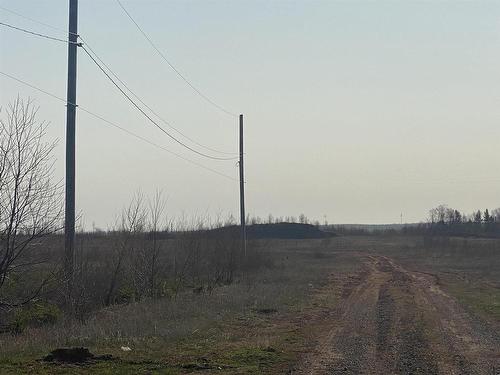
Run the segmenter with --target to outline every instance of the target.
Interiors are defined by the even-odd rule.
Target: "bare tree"
[[[149,227],[152,243],[151,243],[148,260],[150,273],[149,277],[150,287],[150,294],[153,298],[157,297],[157,288],[158,260],[161,249],[159,238],[159,234],[164,228],[164,224],[162,227],[162,222],[166,206],[166,201],[164,198],[161,190],[157,190],[153,200],[149,202]]]
[[[116,234],[117,240],[114,246],[114,255],[111,260],[111,268],[109,284],[105,299],[105,304],[110,305],[113,301],[115,291],[120,278],[127,261],[131,261],[132,254],[134,250],[134,243],[138,234],[144,233],[146,217],[146,211],[144,205],[144,197],[142,193],[138,192],[134,196],[129,206],[123,210],[120,223]]]
[[[442,204],[434,208],[429,211],[429,219],[430,223],[435,224],[444,224],[448,223],[450,219],[454,216],[454,210],[450,209],[447,205]]]
[[[25,101],[18,97],[7,109],[5,119],[0,119],[0,308],[27,302],[36,296],[43,286],[39,286],[33,290],[25,290],[31,288],[19,288],[25,291],[24,295],[17,298],[9,297],[6,288],[13,276],[26,275],[26,269],[43,262],[36,250],[40,248],[40,239],[60,229],[62,214],[61,187],[53,182],[53,168],[54,160],[52,153],[56,143],[44,141],[47,123],[36,121],[37,109],[29,99]]]
[[[160,232],[165,229],[164,213],[167,201],[163,198],[161,190],[157,190],[153,198],[148,198],[147,203],[142,194],[138,193],[134,202],[140,206],[135,209],[140,211],[140,219],[143,229],[135,234],[133,252],[129,258],[131,280],[134,288],[134,296],[139,299],[147,295],[156,299],[160,284],[159,273],[163,268],[160,262],[160,258],[162,247],[162,241],[160,241]]]

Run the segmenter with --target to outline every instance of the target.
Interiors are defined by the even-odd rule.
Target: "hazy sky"
[[[360,2],[308,1],[121,1],[176,67],[206,94],[231,111],[245,114],[246,138],[247,212],[257,215],[305,215],[334,223],[398,223],[401,211],[406,222],[425,219],[428,209],[443,202],[465,211],[500,207],[500,2],[384,1]],[[238,183],[221,177],[143,143],[80,111],[77,120],[77,207],[88,225],[108,226],[138,188],[149,195],[161,188],[168,197],[169,215],[238,214]],[[237,151],[237,120],[213,108],[197,95],[155,54],[114,0],[80,0],[79,32],[94,50],[130,87],[163,117],[194,139],[213,148]],[[79,51],[78,104],[181,155],[237,178],[236,163],[204,160],[178,146],[140,116],[103,76],[84,53]],[[23,79],[65,98],[67,47],[63,44],[29,36],[1,27],[0,32],[0,70]],[[50,121],[49,136],[59,138],[57,178],[64,177],[65,105],[0,76],[0,103],[4,106],[17,95],[34,97],[40,107],[39,118]],[[0,0],[0,5],[62,29],[67,29],[67,0]],[[0,21],[65,38],[63,34],[0,10]]]

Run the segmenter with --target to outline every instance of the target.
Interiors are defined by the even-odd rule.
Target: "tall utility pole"
[[[65,196],[65,270],[68,283],[68,289],[69,297],[71,297],[73,285],[74,253],[75,231],[75,133],[76,111],[76,94],[78,33],[77,35],[78,12],[78,0],[69,0],[69,20],[68,67],[67,90],[67,111],[66,134],[66,173]]]
[[[245,205],[244,182],[244,145],[243,122],[243,114],[240,114],[239,118],[240,142],[239,168],[240,184],[240,213],[241,235],[242,247],[245,258],[247,254],[246,243],[246,226]]]

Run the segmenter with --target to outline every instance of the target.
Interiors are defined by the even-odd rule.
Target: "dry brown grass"
[[[304,334],[293,328],[301,322],[291,323],[295,317],[307,316],[308,309],[329,310],[338,302],[335,298],[318,298],[318,291],[333,280],[331,276],[348,274],[359,267],[355,256],[350,256],[350,252],[375,253],[389,255],[409,269],[436,274],[448,291],[472,309],[479,307],[486,312],[491,306],[491,294],[482,288],[478,294],[476,279],[493,288],[499,280],[500,263],[496,255],[498,243],[490,240],[472,240],[437,238],[431,240],[416,236],[378,236],[339,237],[320,240],[279,240],[261,241],[255,248],[268,262],[254,264],[235,278],[232,284],[222,285],[195,294],[191,288],[181,290],[175,295],[158,299],[145,298],[128,304],[110,306],[91,313],[86,321],[60,321],[56,325],[29,329],[18,336],[0,335],[0,365],[8,363],[14,374],[24,363],[39,366],[33,361],[55,347],[80,345],[89,347],[97,354],[110,353],[122,359],[123,373],[145,374],[152,373],[151,361],[173,373],[183,372],[179,364],[203,365],[203,358],[208,358],[211,363],[223,363],[239,367],[241,373],[264,373],[259,364],[276,368],[293,362],[297,353],[304,349]],[[106,373],[102,364],[80,373]],[[131,347],[133,351],[127,354],[120,351],[122,345]],[[225,373],[233,373],[230,367]]]
[[[47,352],[49,348],[68,346],[86,346],[94,348],[119,347],[123,345],[134,347],[147,346],[150,342],[158,340],[168,345],[194,337],[198,338],[231,321],[258,319],[268,314],[283,313],[302,307],[314,289],[325,283],[336,256],[331,253],[326,240],[296,241],[276,241],[261,242],[260,250],[270,260],[267,265],[248,272],[243,272],[234,283],[220,286],[198,294],[188,289],[168,298],[153,299],[149,298],[128,304],[111,306],[92,313],[86,321],[64,320],[50,326],[28,329],[20,335],[11,336],[4,335],[0,337],[0,357],[6,358],[13,355],[35,358]],[[322,256],[318,258],[317,253],[321,247]]]

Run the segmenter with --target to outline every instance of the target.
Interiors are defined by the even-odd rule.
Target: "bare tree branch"
[[[56,142],[45,142],[47,122],[38,122],[36,117],[38,110],[30,99],[24,101],[18,97],[6,110],[6,119],[0,119],[0,306],[16,305],[23,302],[6,301],[4,296],[5,283],[11,273],[20,269],[33,267],[42,261],[35,260],[41,239],[61,229],[62,217],[62,187],[58,184],[54,184],[52,180],[54,163],[53,152]],[[43,286],[43,281],[40,287],[33,291],[26,291],[27,300],[35,298]]]

